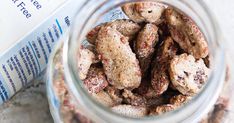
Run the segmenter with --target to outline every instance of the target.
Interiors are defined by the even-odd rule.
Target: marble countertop
[[[45,90],[45,83],[43,79],[39,78],[39,79],[33,81],[32,85],[31,85],[17,94],[8,102],[0,106],[0,122],[3,123],[52,123],[53,121],[52,117],[51,117],[48,105],[47,98]],[[234,32],[234,12],[231,11],[234,9],[234,1],[232,0],[204,0],[207,4],[216,17],[218,21],[223,32],[224,37],[227,45],[226,48],[231,54],[234,49],[234,48],[227,46],[230,46],[234,45]]]

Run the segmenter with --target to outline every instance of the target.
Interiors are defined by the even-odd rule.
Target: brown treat
[[[137,37],[137,41],[134,43],[136,43],[135,45],[135,49],[136,53],[139,58],[146,58],[152,54],[153,51],[154,53],[154,48],[156,44],[158,41],[158,30],[157,26],[156,26],[153,24],[146,24],[144,27],[139,33]]]
[[[103,27],[99,32],[96,44],[96,47],[98,52],[101,56],[102,61],[105,72],[106,75],[110,84],[119,89],[127,88],[132,89],[139,87],[141,80],[141,71],[139,66],[139,62],[136,58],[136,56],[132,51],[130,47],[128,42],[128,38],[125,37],[120,33],[116,30],[110,27]]]
[[[139,60],[141,69],[142,71],[143,76],[145,75],[150,65],[152,58],[153,54],[155,50],[154,48],[158,41],[158,27],[153,24],[146,24],[144,28],[140,31],[137,37],[137,39],[135,43],[135,52]]]
[[[123,101],[121,93],[120,95],[120,90],[114,87],[109,85],[109,87],[108,85],[105,89],[106,93],[108,93],[115,103],[116,104],[121,104],[122,100]]]
[[[155,60],[155,64],[158,64],[156,63],[160,64],[169,63],[171,59],[175,56],[179,49],[178,45],[175,43],[171,37],[167,37],[163,42],[161,46],[160,44],[158,51],[156,55],[157,55]]]
[[[116,106],[115,106],[111,108],[112,110],[113,111],[124,116],[132,117],[137,118],[143,117],[146,116],[147,112],[147,109],[144,107],[139,106],[125,105],[118,105]]]
[[[170,100],[170,104],[172,104],[172,105],[180,107],[182,105],[186,103],[190,100],[191,100],[192,97],[183,95],[182,94],[178,94],[180,95],[177,95],[171,98]]]
[[[158,106],[155,108],[151,108],[150,111],[149,115],[153,116],[154,115],[161,115],[162,114],[176,109],[177,108],[173,105],[169,104],[165,104],[165,105]]]
[[[128,3],[124,5],[123,4],[122,9],[124,12],[129,18],[130,19],[137,23],[143,22],[145,19],[139,15],[140,14],[136,12],[135,9],[135,3]]]
[[[208,54],[208,46],[204,36],[195,23],[188,17],[182,14],[171,8],[169,8],[165,10],[165,16],[166,20],[169,25],[170,32],[172,37],[180,46],[180,47],[188,53],[193,55],[196,59],[205,58]]]
[[[95,54],[91,51],[88,49],[87,49],[82,46],[81,47],[80,49],[79,49],[77,61],[78,70],[80,79],[83,80],[85,79],[89,69],[91,65],[95,59]]]
[[[105,91],[101,91],[98,93],[93,93],[91,94],[94,99],[101,104],[108,107],[111,107],[115,105],[115,103],[108,93],[105,92]]]
[[[151,84],[157,95],[160,95],[167,90],[170,82],[170,79],[168,73],[168,66],[171,59],[175,56],[178,49],[177,45],[174,42],[169,36],[163,43],[160,47],[156,55],[156,57],[155,61],[154,61],[152,66],[153,66],[151,77]]]
[[[95,44],[98,34],[99,30],[100,32],[101,27],[108,26],[113,28],[120,32],[121,34],[129,38],[129,40],[132,40],[136,34],[140,31],[141,27],[141,26],[136,23],[132,22],[134,21],[128,20],[123,19],[121,20],[116,20],[112,22],[105,23],[97,26],[90,31],[87,35],[86,37],[89,42],[89,43],[94,44]]]
[[[130,90],[124,89],[124,92],[122,94],[124,98],[125,103],[135,106],[145,106],[146,102],[146,99],[143,97],[139,95],[132,93]]]
[[[89,93],[97,93],[101,91],[106,87],[108,86],[108,83],[106,78],[105,75],[103,68],[99,67],[97,67],[93,65],[94,66],[91,66],[88,73],[86,78],[83,82],[86,88],[88,89]]]
[[[179,91],[184,95],[192,95],[197,94],[202,87],[205,82],[207,81],[209,73],[210,70],[207,68],[202,59],[196,61],[194,57],[192,55],[182,54],[182,55],[174,57],[171,61],[169,70],[170,76],[172,83],[178,91]]]
[[[132,40],[139,31],[140,31],[141,27],[141,26],[134,22],[130,20],[124,19],[120,20],[116,20],[107,24],[107,26],[109,26],[115,29],[120,32],[120,33],[126,37],[128,37],[130,41],[131,40]]]
[[[129,18],[135,22],[139,23],[143,22],[158,23],[162,20],[160,19],[163,12],[166,7],[165,5],[157,2],[136,2],[134,3],[128,3],[122,6],[122,9]]]
[[[106,25],[106,23],[102,24],[101,24],[97,26],[87,33],[89,34],[86,35],[87,41],[91,44],[95,44],[98,34],[98,33],[102,26]]]
[[[227,116],[227,112],[228,113],[225,105],[221,104],[216,104],[213,111],[211,115],[211,117],[209,117],[208,122],[211,123],[222,123],[225,117],[226,114]]]
[[[163,4],[156,2],[139,2],[135,4],[135,11],[141,16],[145,19],[145,22],[158,23],[162,20],[160,19],[162,14],[164,11],[166,7],[165,4]]]
[[[158,65],[155,65],[155,66],[152,72],[152,77],[151,82],[152,88],[153,88],[156,95],[160,95],[164,93],[168,88],[170,82],[167,71],[167,66],[163,65],[162,66]]]

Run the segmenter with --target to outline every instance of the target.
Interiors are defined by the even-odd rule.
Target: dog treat
[[[136,23],[130,20],[115,20],[115,21],[102,24],[97,26],[88,33],[86,37],[89,42],[89,43],[94,44],[95,44],[98,34],[101,28],[101,27],[106,26],[111,27],[115,29],[123,35],[129,38],[129,40],[132,40],[136,34],[140,31],[141,27]]]
[[[170,100],[170,104],[178,106],[180,106],[188,102],[191,98],[190,96],[185,96],[181,94],[177,95],[171,98]]]
[[[142,76],[144,76],[145,75],[147,71],[150,66],[150,65],[155,48],[154,50],[154,48],[158,41],[158,29],[156,25],[152,24],[146,24],[144,28],[140,31],[137,37],[137,39],[135,43],[135,52],[139,60],[141,69],[142,71]]]
[[[77,64],[79,72],[79,76],[81,80],[84,80],[86,77],[89,69],[91,65],[95,59],[95,55],[92,51],[88,50],[90,49],[84,48],[82,45],[79,51],[77,60],[78,60]]]
[[[177,108],[173,105],[169,104],[165,104],[165,105],[158,106],[150,110],[149,116],[150,114],[151,116],[154,115],[159,115],[173,110]]]
[[[104,89],[104,88],[108,86],[108,83],[106,78],[105,75],[103,68],[100,68],[95,66],[91,66],[89,69],[86,79],[83,82],[86,87],[90,93],[97,93]]]
[[[167,6],[163,4],[155,2],[136,2],[134,3],[129,3],[122,6],[122,9],[129,18],[135,22],[139,23],[144,22],[159,23],[161,19],[160,19],[162,14]]]
[[[153,68],[151,80],[152,88],[153,88],[155,93],[157,94],[155,95],[160,95],[165,92],[168,88],[170,82],[167,71],[167,66],[163,65],[162,66],[158,65],[155,65],[154,70]]]
[[[130,20],[116,20],[114,21],[109,23],[106,25],[115,29],[121,33],[123,35],[129,38],[129,40],[133,39],[139,31],[140,31],[141,27],[140,25]]]
[[[166,20],[169,26],[169,30],[173,39],[180,45],[180,47],[188,53],[192,55],[197,59],[204,58],[208,55],[208,46],[204,36],[195,23],[188,17],[178,12],[171,8],[169,8],[165,10],[165,14]]]
[[[207,81],[209,73],[209,70],[204,63],[205,62],[201,59],[200,59],[196,61],[194,57],[191,55],[183,54],[173,58],[170,64],[170,70],[169,68],[170,73],[170,77],[173,84],[178,91],[185,95],[192,95],[197,94],[202,87],[203,84]]]
[[[151,78],[151,83],[154,90],[157,95],[161,95],[163,93],[167,90],[170,83],[170,79],[168,71],[168,66],[171,59],[175,56],[178,49],[177,45],[176,45],[172,39],[173,38],[168,37],[163,43],[160,47],[159,45],[159,50],[157,51],[155,61],[153,62],[153,66]]]
[[[97,26],[90,31],[88,33],[86,36],[86,38],[89,43],[94,45],[96,41],[98,34],[98,33],[101,28],[101,27],[106,25],[106,23],[102,24],[101,24]]]
[[[147,112],[147,109],[144,107],[139,106],[125,105],[118,105],[116,106],[115,106],[111,108],[112,110],[113,111],[122,115],[126,116],[133,117],[137,118],[146,116]]]
[[[132,51],[127,40],[128,38],[125,37],[115,29],[114,29],[110,27],[106,26],[104,28],[103,26],[99,32],[96,44],[96,47],[98,52],[101,56],[101,58],[105,72],[106,75],[110,84],[119,89],[128,88],[132,89],[136,88],[140,85],[141,79],[141,71],[139,66],[139,62],[136,57],[136,56]]]

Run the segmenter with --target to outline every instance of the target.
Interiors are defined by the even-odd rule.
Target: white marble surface
[[[48,105],[47,99],[45,91],[45,85],[43,80],[36,80],[33,85],[17,94],[18,95],[14,96],[12,100],[5,104],[1,106],[0,107],[0,122],[3,123],[49,123],[53,122],[53,121],[50,115]],[[232,45],[234,45],[234,33],[234,0],[204,0],[208,5],[215,15],[219,23],[224,35],[227,46],[225,47],[230,50],[230,54],[234,49],[233,47],[232,49]]]

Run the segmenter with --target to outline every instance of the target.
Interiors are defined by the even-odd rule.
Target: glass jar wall
[[[115,123],[124,122],[145,122],[143,123],[160,122],[168,123],[175,122],[196,122],[200,120],[202,116],[208,112],[214,104],[218,97],[223,85],[225,73],[225,61],[224,52],[221,44],[222,38],[214,18],[202,1],[192,1],[180,0],[176,1],[168,0],[155,0],[174,7],[185,13],[193,19],[202,31],[205,36],[209,46],[210,56],[212,59],[211,65],[212,71],[209,79],[203,90],[188,103],[177,110],[163,114],[158,116],[141,118],[139,119],[124,117],[116,114],[112,112],[107,108],[101,105],[94,100],[83,87],[83,83],[78,76],[77,63],[77,53],[81,45],[87,43],[84,40],[86,35],[91,28],[101,23],[118,19],[127,18],[118,7],[128,2],[134,2],[137,0],[130,0],[108,1],[102,0],[98,1],[90,0],[83,7],[79,9],[72,28],[70,31],[69,39],[64,42],[57,51],[51,61],[48,75],[49,75],[48,89],[49,95],[60,95],[51,90],[55,86],[54,82],[63,81],[67,82],[63,85],[70,91],[61,94],[59,99],[54,98],[52,105],[61,109],[61,105],[59,105],[65,93],[70,93],[69,99],[72,99],[75,106],[70,107],[75,113],[82,114],[78,118],[85,120],[87,122],[91,122],[85,118],[80,118],[84,116],[96,122],[117,122]],[[59,114],[53,116],[58,118],[61,115]],[[57,90],[57,92],[64,92],[61,90]],[[52,98],[55,96],[50,96],[48,97]],[[56,83],[61,86],[60,83]]]

